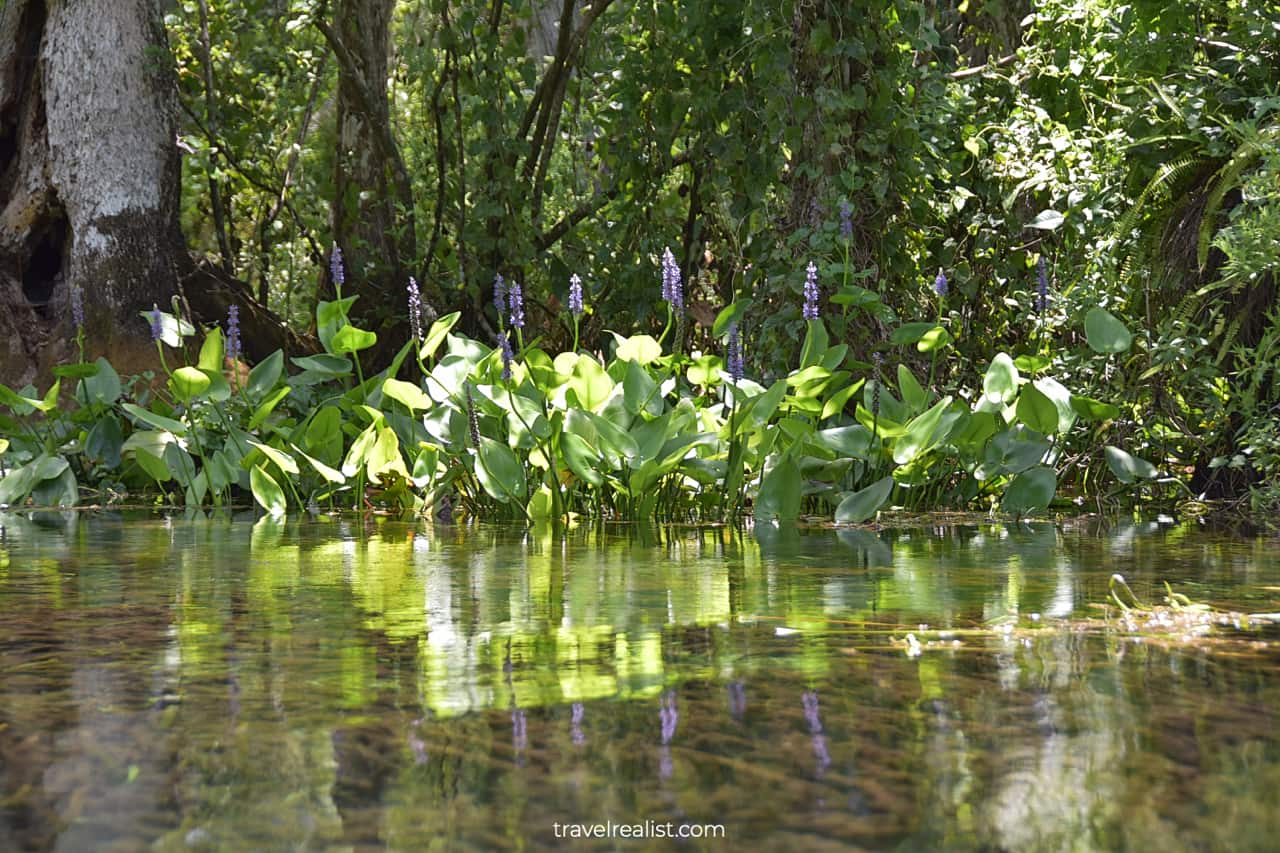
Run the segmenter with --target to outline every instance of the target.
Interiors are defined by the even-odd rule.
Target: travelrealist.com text
[[[555,838],[582,838],[587,839],[624,838],[641,839],[664,838],[683,838],[696,839],[725,837],[725,827],[718,824],[679,824],[647,820],[640,823],[616,823],[612,822],[580,824],[570,823],[554,823]]]

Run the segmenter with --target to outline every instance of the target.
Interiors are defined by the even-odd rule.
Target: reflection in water
[[[1195,599],[1246,612],[1279,611],[1280,563],[1269,543],[1207,536],[1190,527],[1121,524],[1102,534],[1041,524],[989,524],[922,530],[800,531],[768,525],[744,536],[719,528],[582,536],[554,546],[513,530],[341,519],[302,523],[187,521],[71,513],[0,517],[0,849],[269,849],[322,847],[420,849],[447,837],[450,849],[555,848],[554,822],[724,823],[730,840],[794,850],[838,842],[873,847],[1048,850],[1136,847],[1267,849],[1280,827],[1272,793],[1280,782],[1280,692],[1274,634],[1226,649],[1158,643],[1065,628],[1055,619],[1092,614],[1112,572],[1123,572],[1141,598],[1158,599],[1166,580]],[[955,634],[909,658],[894,640],[923,626]],[[1032,636],[966,630],[1011,622],[1047,627]]]

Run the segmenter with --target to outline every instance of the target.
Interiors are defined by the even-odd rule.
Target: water
[[[449,849],[670,849],[670,839],[569,840],[567,824],[625,824],[714,834],[723,825],[725,840],[680,841],[680,849],[979,849],[983,850],[1272,849],[1280,831],[1280,633],[1226,628],[1190,643],[1178,635],[1135,637],[1097,622],[1112,572],[1123,572],[1140,598],[1158,599],[1166,580],[1189,597],[1241,612],[1280,611],[1280,558],[1274,542],[1216,537],[1186,526],[1120,524],[1107,530],[992,524],[895,531],[671,530],[644,541],[628,530],[551,545],[512,530],[336,520],[283,524],[66,514],[0,518],[0,849],[117,850]]]

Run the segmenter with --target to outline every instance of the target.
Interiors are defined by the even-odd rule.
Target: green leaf
[[[249,420],[247,428],[251,430],[257,428],[272,412],[281,401],[291,393],[292,388],[288,386],[282,386],[264,400],[257,406]]]
[[[836,509],[834,518],[837,523],[861,523],[873,517],[891,496],[894,486],[894,478],[890,474],[867,487],[844,498]]]
[[[1122,483],[1130,484],[1142,479],[1154,479],[1159,475],[1156,467],[1147,461],[1131,455],[1122,449],[1112,446],[1104,446],[1104,453],[1107,464],[1112,471]]]
[[[509,447],[486,436],[481,436],[476,472],[481,485],[490,496],[502,503],[521,499],[524,492],[525,470]]]
[[[347,318],[350,307],[356,300],[358,296],[349,296],[340,300],[332,301],[319,301],[316,308],[317,326],[317,335],[326,352],[334,353],[332,342],[334,336],[338,330],[347,324]]]
[[[1130,348],[1133,336],[1121,321],[1105,309],[1094,306],[1086,315],[1084,322],[1088,346],[1096,352],[1105,354],[1126,352]]]
[[[289,454],[263,443],[251,440],[247,443],[259,450],[285,474],[298,475],[299,469],[295,461]]]
[[[1055,404],[1033,384],[1026,384],[1022,389],[1017,400],[1016,413],[1019,421],[1037,432],[1047,435],[1057,432],[1059,425],[1059,413]]]
[[[1017,393],[1020,376],[1017,369],[1009,355],[1001,352],[994,358],[985,375],[983,385],[984,398],[995,404],[1005,404],[1011,401]]]
[[[220,326],[213,326],[206,334],[199,354],[197,366],[202,370],[221,372],[223,367],[225,344]]]
[[[599,460],[598,455],[587,441],[581,435],[570,432],[563,432],[560,437],[559,443],[560,453],[567,467],[579,478],[595,487],[601,486],[604,482],[603,476],[595,467]]]
[[[824,404],[819,419],[824,420],[843,412],[846,405],[864,385],[866,379],[859,379],[831,395]]]
[[[96,363],[76,363],[78,364],[61,365],[54,367],[52,370],[53,375],[59,378],[80,379],[96,376],[100,369]]]
[[[89,458],[109,468],[115,468],[120,465],[123,440],[123,435],[119,421],[114,415],[108,414],[97,419],[85,440],[84,451]]]
[[[1040,212],[1026,227],[1036,229],[1050,231],[1055,230],[1061,226],[1065,220],[1064,214],[1052,209],[1047,209]]]
[[[253,467],[250,473],[251,490],[255,500],[265,511],[274,516],[280,516],[284,514],[287,508],[286,495],[273,477],[260,465]]]
[[[720,383],[720,373],[724,365],[723,361],[719,356],[711,355],[703,355],[691,363],[686,373],[686,377],[692,385],[711,387]]]
[[[612,333],[617,344],[615,355],[618,360],[635,362],[644,367],[662,357],[662,349],[658,341],[648,335],[634,335],[630,337],[624,337],[616,333]]]
[[[892,344],[899,345],[913,344],[922,340],[926,334],[932,330],[940,328],[936,322],[913,322],[901,325],[892,332],[890,340]]]
[[[920,353],[928,353],[942,348],[949,344],[953,339],[950,333],[942,326],[935,326],[923,334],[915,346]]]
[[[114,404],[121,396],[122,388],[119,376],[106,359],[99,357],[95,362],[99,369],[96,375],[82,380],[81,386],[85,393],[85,397],[90,404],[109,405]]]
[[[438,318],[431,326],[424,338],[422,345],[419,350],[419,358],[424,361],[432,358],[449,333],[460,319],[461,313],[456,311]]]
[[[801,369],[820,364],[827,350],[829,342],[829,336],[821,319],[807,320],[807,330],[801,351],[800,364]]]
[[[74,473],[70,467],[66,466],[56,477],[47,478],[36,484],[31,493],[32,502],[37,506],[47,507],[74,506],[78,503],[78,484]]]
[[[789,452],[784,454],[764,476],[754,508],[754,516],[757,523],[772,521],[794,521],[799,515],[802,495],[801,488],[801,471]]]
[[[185,366],[174,370],[169,382],[170,387],[176,399],[185,403],[205,392],[211,386],[211,379],[197,367]]]
[[[576,395],[579,405],[588,410],[595,411],[606,402],[614,387],[614,382],[593,358],[584,355],[579,357],[574,367],[569,386]]]
[[[899,364],[897,370],[899,390],[904,403],[913,414],[924,411],[928,404],[928,395],[905,364]]]
[[[626,410],[633,415],[639,415],[642,411],[656,417],[662,413],[664,403],[660,395],[658,384],[637,361],[627,361],[627,368],[623,380],[624,402]]]
[[[1052,500],[1056,490],[1056,474],[1051,467],[1040,465],[1028,469],[1018,474],[1009,485],[1002,498],[1001,507],[1004,511],[1020,515],[1035,510],[1041,510],[1047,507]]]
[[[335,334],[331,342],[334,354],[350,354],[366,349],[375,345],[377,341],[376,333],[360,329],[348,324],[339,329]]]
[[[862,425],[850,425],[822,430],[815,434],[819,443],[833,452],[839,457],[849,457],[861,459],[869,459],[873,442],[871,431]]]
[[[122,403],[121,408],[139,420],[148,425],[180,436],[186,433],[187,425],[179,421],[166,417],[157,414],[130,403]]]
[[[946,396],[927,411],[910,420],[905,426],[903,435],[894,442],[893,451],[893,460],[901,465],[905,465],[934,447],[944,436],[940,427],[943,423],[943,416],[951,402],[952,397]],[[954,424],[955,418],[948,419],[948,428]]]
[[[1093,421],[1102,421],[1113,420],[1119,416],[1120,411],[1116,406],[1087,397],[1073,394],[1070,399],[1071,408],[1083,419]]]
[[[402,404],[411,411],[424,411],[432,408],[434,404],[430,397],[417,385],[392,378],[387,378],[384,382],[382,387],[384,395]]]
[[[170,313],[159,311],[160,321],[160,340],[169,347],[177,348],[182,345],[182,338],[195,334],[195,328],[188,322],[177,317]],[[145,320],[149,327],[153,325],[153,316],[158,312],[154,309],[139,312],[140,316]]]
[[[316,471],[326,480],[331,483],[338,485],[343,485],[346,481],[346,477],[339,471],[329,466],[312,456],[303,451],[296,445],[291,445],[296,453],[303,457],[312,467]]]
[[[753,304],[753,300],[749,298],[742,298],[735,301],[720,311],[713,325],[712,333],[715,338],[727,334],[729,327],[735,322],[739,322]]]
[[[401,454],[398,436],[390,426],[379,426],[376,439],[367,455],[367,470],[370,481],[376,484],[380,483],[386,474],[396,474],[407,481],[411,479]]]
[[[349,376],[353,371],[351,361],[347,357],[327,354],[321,354],[313,356],[294,357],[290,360],[300,368],[331,377]]]
[[[253,400],[261,399],[265,394],[275,387],[283,371],[283,354],[282,350],[277,350],[252,368],[246,381],[245,392],[248,397]]]

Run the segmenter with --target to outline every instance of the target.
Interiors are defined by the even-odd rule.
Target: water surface
[[[1078,621],[1099,616],[1111,573],[1122,572],[1141,598],[1159,599],[1165,581],[1192,598],[1242,612],[1280,611],[1280,558],[1274,542],[1219,537],[1185,526],[1128,523],[1100,528],[996,523],[921,530],[672,530],[577,535],[555,545],[512,529],[330,519],[282,524],[65,513],[0,518],[0,849],[60,850],[668,849],[670,840],[568,841],[565,824],[723,825],[726,840],[680,842],[681,849],[973,849],[977,850],[1272,849],[1280,831],[1280,634],[1223,629],[1207,642],[1136,636]]]

